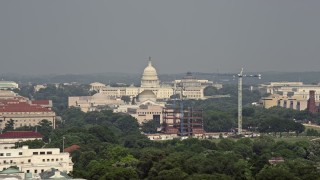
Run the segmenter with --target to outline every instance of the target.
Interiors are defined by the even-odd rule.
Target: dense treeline
[[[208,140],[188,139],[182,141],[177,139],[163,142],[151,141],[140,133],[138,124],[132,117],[125,115],[115,114],[110,111],[84,113],[75,108],[64,110],[63,115],[64,123],[59,125],[59,128],[51,132],[50,138],[51,142],[45,147],[58,147],[62,148],[62,137],[65,137],[65,147],[75,144],[79,145],[81,148],[71,153],[74,164],[73,176],[91,179],[256,179],[273,179],[277,178],[290,179],[294,177],[298,179],[315,179],[320,176],[320,173],[316,170],[318,161],[320,162],[320,142],[300,142],[290,143],[282,141],[275,142],[270,136],[264,136],[253,139],[246,138],[238,139],[221,139],[217,141]],[[268,161],[273,157],[283,157],[285,161],[275,165],[271,165]]]

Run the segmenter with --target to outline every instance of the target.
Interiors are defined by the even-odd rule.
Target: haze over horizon
[[[320,1],[311,1],[286,0],[280,1],[192,1],[188,0],[162,1],[137,0],[133,1],[86,1],[80,0],[58,1],[49,1],[30,0],[26,1],[0,1],[0,73],[37,74],[83,74],[113,72],[141,73],[145,67],[149,56],[153,57],[153,63],[159,74],[184,73],[188,71],[197,72],[238,72],[242,66],[248,72],[282,71],[289,72],[320,71],[320,36],[319,9]]]

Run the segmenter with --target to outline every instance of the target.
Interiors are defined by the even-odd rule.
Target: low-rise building
[[[163,120],[162,115],[162,111],[164,107],[157,105],[147,104],[149,105],[141,105],[137,108],[128,108],[127,113],[136,118],[139,124],[141,124],[144,122],[150,121],[151,120],[156,121],[159,125],[159,127]]]
[[[258,88],[259,88],[259,90],[265,93],[275,94],[276,93],[281,92],[281,88],[286,87],[292,87],[303,86],[303,82],[290,82],[284,81],[282,82],[271,82],[268,84],[260,84]]]
[[[0,81],[0,89],[3,90],[18,89],[19,87],[19,86],[16,82],[12,81]]]
[[[30,140],[30,141],[35,140],[42,140],[43,136],[43,135],[39,134],[41,133],[30,131],[6,131],[8,132],[1,133],[0,136],[0,144],[3,143],[13,143],[13,144],[17,142],[27,141]]]
[[[267,97],[263,97],[260,102],[261,102],[261,105],[265,108],[269,108],[277,106],[278,107],[288,108],[290,109],[299,110],[299,111],[307,109],[308,100],[304,99],[299,98],[301,97],[296,97],[294,96],[290,97],[278,95],[271,95]]]
[[[73,169],[73,162],[71,161],[71,157],[69,157],[69,153],[64,153],[66,152],[60,153],[60,148],[51,148],[33,149],[29,149],[27,145],[19,149],[0,149],[0,170],[8,168],[11,166],[18,166],[19,170],[25,173],[31,173],[37,175],[49,169],[53,168],[60,171],[70,173]]]
[[[112,106],[116,105],[116,106],[125,104],[124,101],[119,98],[112,97],[105,94],[99,93],[97,93],[92,96],[80,96],[68,97],[68,107],[77,107],[81,109],[81,111],[86,112],[94,111],[103,106]]]
[[[12,120],[14,121],[14,128],[26,126],[36,126],[40,122],[45,119],[52,123],[52,127],[55,128],[56,119],[56,115],[54,111],[52,111],[52,100],[34,100],[32,101],[27,98],[18,95],[10,91],[0,91],[0,130],[4,129],[6,124]]]
[[[165,106],[165,102],[157,102],[157,100],[156,96],[153,92],[152,90],[145,90],[139,94],[135,100],[136,100],[135,104],[131,104],[121,105],[114,109],[113,112],[120,113],[126,113],[136,118],[138,123],[141,124],[145,122],[153,120],[159,123],[159,126],[161,122],[162,124],[162,111]]]
[[[297,110],[301,111],[307,109],[311,112],[318,112],[320,101],[315,99],[315,91],[311,90],[310,92],[309,90],[309,95],[302,96],[298,95],[289,96],[285,96],[277,94],[273,94],[266,97],[261,98],[260,103],[264,108],[268,108],[275,107],[275,106],[280,107]],[[308,99],[305,98],[308,97]]]
[[[18,100],[9,100],[7,101],[0,101],[0,129],[4,129],[6,124],[12,120],[14,121],[14,128],[26,126],[35,126],[39,124],[42,120],[47,120],[52,123],[52,127],[55,128],[55,120],[56,116],[55,112],[45,106],[50,106],[50,104],[49,99],[46,104],[40,105],[42,104],[33,104],[37,102]]]
[[[320,100],[320,85],[306,85],[301,82],[272,82],[268,85],[261,85],[259,86],[260,90],[262,89],[263,91],[272,94],[267,97],[265,97],[261,98],[260,103],[263,107],[268,108],[276,106],[298,110],[304,110],[308,108],[308,101],[310,98],[310,92],[314,92],[312,94],[312,98],[315,102],[315,106],[319,106]]]
[[[101,89],[106,87],[106,85],[102,83],[98,82],[93,82],[95,83],[91,83],[90,86],[90,91],[94,91],[99,92]]]

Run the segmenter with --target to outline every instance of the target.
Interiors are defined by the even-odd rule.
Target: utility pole
[[[63,136],[63,142],[62,146],[63,144],[63,149],[62,149],[64,153],[64,146],[65,140],[65,136]]]

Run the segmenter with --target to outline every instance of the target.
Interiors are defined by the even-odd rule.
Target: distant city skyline
[[[320,71],[320,24],[318,18],[320,14],[320,1],[309,0],[305,1],[294,0],[272,1],[251,1],[247,0],[237,1],[201,1],[181,0],[171,1],[167,0],[159,1],[138,0],[132,1],[86,1],[80,0],[54,1],[27,0],[29,1],[0,1],[0,73],[37,74],[85,74],[110,72],[133,73],[141,73],[148,61],[148,57],[152,56],[152,62],[159,74],[170,74],[190,72],[223,73],[238,73],[243,66],[247,72],[281,71],[290,72]]]

